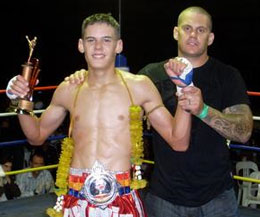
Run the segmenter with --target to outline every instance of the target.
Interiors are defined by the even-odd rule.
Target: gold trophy
[[[35,58],[31,58],[36,44],[37,37],[34,37],[31,41],[28,36],[26,36],[27,42],[28,40],[29,50],[29,56],[27,62],[25,62],[22,66],[22,76],[28,81],[29,85],[29,89],[30,89],[28,93],[25,97],[19,99],[18,106],[17,110],[15,111],[19,114],[28,114],[32,115],[34,113],[32,113],[34,105],[32,101],[32,98],[34,87],[37,81],[38,76],[40,71],[39,66],[39,60]]]

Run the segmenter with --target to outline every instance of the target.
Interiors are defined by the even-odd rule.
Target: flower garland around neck
[[[143,143],[143,123],[141,117],[142,110],[140,106],[134,105],[129,106],[130,126],[130,134],[132,147],[131,150],[131,162],[133,166],[133,175],[131,183],[131,189],[138,189],[146,187],[147,181],[143,179],[140,171],[142,163],[142,158],[144,157],[143,150],[144,152]],[[63,140],[62,145],[62,149],[60,157],[57,171],[56,182],[57,189],[55,189],[55,194],[58,196],[56,204],[53,208],[47,208],[47,214],[52,217],[61,217],[63,216],[62,212],[63,200],[64,195],[66,195],[68,190],[68,180],[69,172],[72,156],[74,149],[74,140],[70,137],[68,137]],[[86,74],[87,77],[87,71]]]

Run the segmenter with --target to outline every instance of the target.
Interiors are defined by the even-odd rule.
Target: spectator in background
[[[60,140],[55,140],[57,141],[45,141],[41,147],[44,153],[45,165],[52,165],[57,164],[59,163],[59,159],[61,151],[61,144]],[[53,169],[50,171],[52,175],[54,180],[56,180],[56,175],[57,169]]]
[[[21,191],[21,197],[26,197],[35,195],[39,195],[51,192],[53,192],[54,188],[54,182],[53,178],[51,174],[48,170],[40,170],[42,171],[37,171],[20,174],[17,175],[17,183]],[[41,167],[45,165],[44,153],[40,148],[36,148],[32,153],[30,160],[30,167],[32,168]]]
[[[24,136],[19,134],[23,132],[20,129],[19,131],[20,127],[18,124],[17,120],[13,119],[10,117],[2,117],[0,123],[0,142],[7,142],[11,140],[15,143],[6,146],[1,146],[0,149],[0,156],[13,156],[12,167],[13,170],[19,170],[23,168],[23,163],[24,157],[23,150],[23,146],[14,142],[14,141],[19,139],[24,138]]]
[[[15,176],[4,176],[4,173],[12,171],[13,159],[10,155],[6,155],[1,157],[0,172],[0,201],[4,201],[13,199],[19,197],[21,193],[19,189],[19,188],[15,182]]]

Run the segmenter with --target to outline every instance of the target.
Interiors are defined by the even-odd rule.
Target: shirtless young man
[[[131,137],[129,129],[129,106],[140,106],[146,113],[152,111],[149,115],[149,120],[151,124],[173,149],[179,151],[184,151],[188,148],[191,123],[191,115],[185,111],[189,103],[186,97],[190,92],[194,91],[193,87],[187,87],[182,90],[186,94],[179,95],[178,107],[174,118],[163,105],[161,98],[156,88],[147,76],[137,75],[117,70],[114,65],[116,54],[121,52],[123,47],[122,41],[119,37],[119,25],[110,14],[95,14],[83,20],[82,29],[82,38],[79,39],[78,46],[79,51],[84,54],[88,67],[87,75],[82,86],[63,81],[56,90],[49,106],[40,118],[22,114],[18,114],[19,119],[22,129],[31,145],[41,145],[59,126],[63,121],[68,111],[72,121],[72,138],[75,146],[70,167],[69,185],[71,189],[65,197],[63,207],[63,216],[108,216],[128,214],[127,216],[140,217],[146,216],[140,198],[135,190],[129,190],[129,173],[131,166]],[[26,81],[19,74],[8,92],[21,97],[26,95],[29,90]],[[105,197],[116,182],[115,196],[107,203],[99,204],[100,200],[94,196]],[[85,182],[91,175],[94,181]],[[128,185],[122,186],[122,179]],[[112,184],[107,182],[112,178]],[[120,194],[119,188],[124,189]],[[102,195],[98,195],[99,191],[102,191]]]

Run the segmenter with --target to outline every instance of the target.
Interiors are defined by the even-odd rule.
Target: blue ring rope
[[[238,144],[230,144],[229,147],[233,149],[237,149],[248,150],[260,152],[260,148],[259,147],[249,146]],[[27,139],[23,139],[21,140],[17,140],[5,142],[0,142],[0,147],[8,146],[12,145],[16,145],[25,144],[27,143]],[[62,139],[66,137],[66,135],[61,135],[59,136],[50,136],[47,140],[49,141]],[[150,136],[152,135],[148,133],[144,133],[144,136]]]
[[[20,140],[16,140],[5,142],[0,142],[0,147],[8,146],[12,146],[24,144],[28,143],[27,139],[24,139]],[[47,140],[49,141],[62,139],[66,137],[65,135],[61,135],[59,136],[50,136]]]

